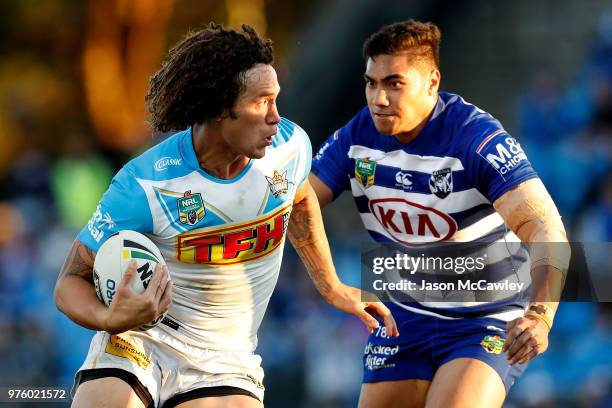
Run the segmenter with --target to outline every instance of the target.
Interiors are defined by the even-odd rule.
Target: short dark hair
[[[439,48],[441,40],[441,33],[438,27],[434,24],[430,22],[423,23],[410,19],[410,20],[399,22],[384,26],[374,33],[364,42],[363,49],[363,55],[366,60],[375,56],[384,54],[391,55],[406,51],[414,52],[417,59],[429,59],[434,62],[435,66],[439,69]]]
[[[271,64],[273,60],[273,48],[271,39],[262,39],[251,26],[242,25],[242,31],[225,28],[220,24],[210,23],[206,28],[188,35],[179,43],[171,49],[166,60],[162,64],[161,68],[150,78],[150,88],[145,98],[150,112],[150,123],[155,131],[183,130],[197,123],[201,123],[219,116],[225,110],[229,110],[233,116],[232,109],[240,93],[244,90],[245,82],[244,73],[257,64]]]

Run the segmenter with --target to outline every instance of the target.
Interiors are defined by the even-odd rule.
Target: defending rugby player
[[[365,371],[359,407],[372,408],[431,406],[436,407],[482,407],[501,406],[508,390],[530,360],[547,349],[548,338],[569,259],[569,247],[559,213],[520,146],[492,116],[454,94],[440,92],[439,49],[441,34],[434,24],[410,20],[385,26],[368,38],[363,47],[366,69],[364,77],[367,106],[329,138],[314,158],[310,178],[321,205],[326,206],[345,190],[351,190],[364,225],[375,240],[382,243],[431,246],[446,242],[475,242],[522,243],[557,242],[561,244],[533,246],[530,266],[526,258],[510,252],[495,265],[507,265],[499,271],[507,278],[514,277],[516,267],[532,277],[534,292],[530,302],[520,302],[514,297],[494,302],[466,302],[455,304],[440,302],[388,303],[402,334],[397,338],[389,338],[380,330],[370,336],[364,355]]]
[[[264,395],[262,361],[256,353],[257,332],[278,277],[286,233],[302,258],[313,281],[326,300],[336,308],[359,316],[371,331],[380,325],[372,315],[381,317],[389,331],[397,332],[389,310],[381,303],[361,302],[361,291],[341,284],[335,272],[314,193],[307,180],[311,159],[310,139],[300,127],[279,115],[275,102],[280,90],[273,64],[272,41],[261,39],[249,25],[238,31],[213,24],[188,36],[171,50],[168,58],[152,78],[148,98],[152,126],[159,131],[181,130],[126,164],[114,178],[89,223],[81,230],[61,271],[54,291],[57,307],[78,324],[96,331],[85,361],[76,376],[73,407],[179,406],[184,407],[261,407]],[[92,267],[96,250],[114,232],[127,229],[147,234],[159,247],[168,265],[157,268],[144,294],[135,294],[130,288],[131,279],[139,279],[134,266],[128,269],[108,309],[97,299],[92,281]],[[162,323],[146,332],[132,330],[168,311]],[[180,204],[189,199],[189,209]]]

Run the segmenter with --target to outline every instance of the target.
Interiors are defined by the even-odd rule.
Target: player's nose
[[[277,108],[275,104],[270,107],[270,108],[266,117],[266,120],[267,124],[271,125],[275,125],[279,123],[281,119],[280,115]]]
[[[383,89],[378,89],[380,90],[375,91],[373,95],[373,101],[375,105],[380,106],[388,106],[389,102],[386,93]]]

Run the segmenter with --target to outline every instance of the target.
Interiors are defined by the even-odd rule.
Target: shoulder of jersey
[[[479,141],[483,136],[504,128],[492,115],[470,103],[465,101],[462,97],[456,94],[446,93],[439,93],[444,105],[443,109],[444,113],[445,129],[452,129],[454,135],[453,139],[464,146]]]
[[[183,176],[193,171],[185,162],[185,158],[183,150],[188,143],[185,138],[190,137],[190,130],[188,129],[174,134],[170,136],[165,140],[150,148],[127,163],[123,168],[137,178],[151,180],[166,180]]]
[[[272,139],[272,144],[271,148],[277,148],[288,143],[302,143],[306,140],[309,140],[307,133],[298,125],[291,121],[283,117],[279,123],[277,128],[278,130],[276,135]]]

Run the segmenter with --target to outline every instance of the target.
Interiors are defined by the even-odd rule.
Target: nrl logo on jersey
[[[289,182],[287,178],[287,173],[286,169],[282,174],[275,169],[272,177],[265,176],[266,179],[269,185],[270,190],[272,194],[276,197],[280,196],[280,195],[288,193]]]
[[[355,163],[355,175],[356,179],[364,188],[368,188],[374,184],[375,173],[376,169],[376,162],[368,157],[363,159],[357,159]]]
[[[452,173],[450,168],[445,168],[445,169],[434,171],[431,176],[429,182],[430,191],[438,197],[442,199],[446,198],[453,190],[453,184]]]
[[[187,225],[194,225],[204,218],[205,210],[202,197],[200,193],[191,194],[191,190],[184,192],[184,197],[177,199],[177,204],[180,222]]]

